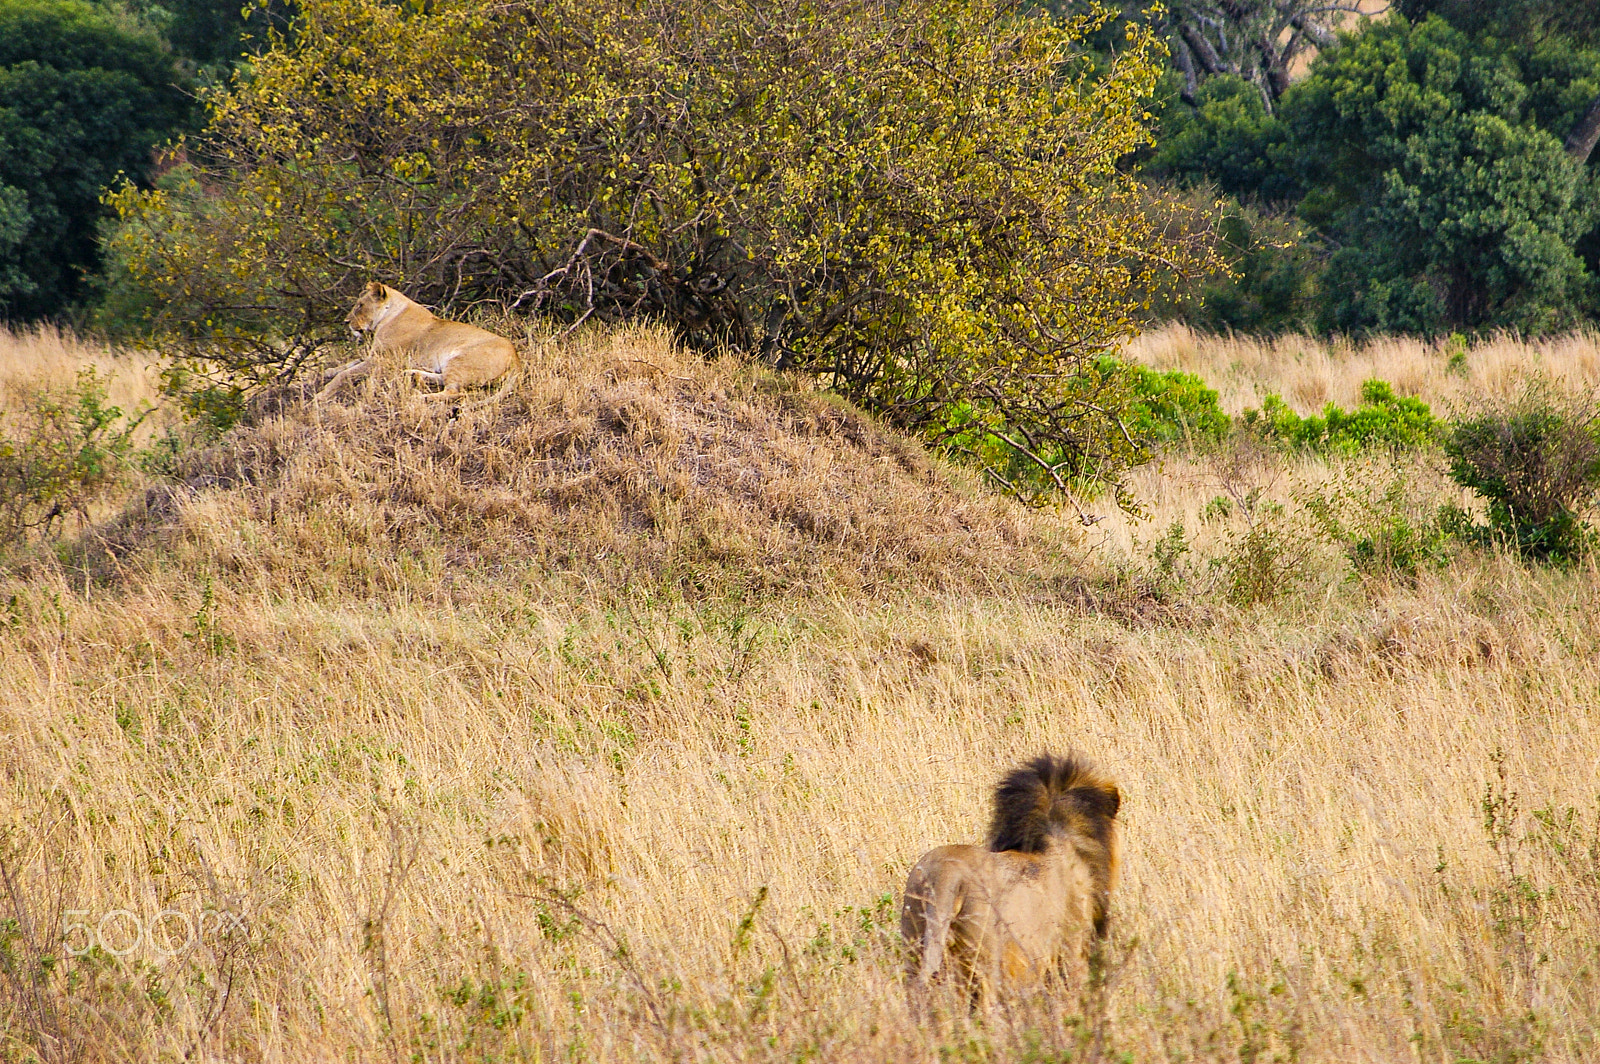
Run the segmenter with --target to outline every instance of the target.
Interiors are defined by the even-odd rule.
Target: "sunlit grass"
[[[428,411],[383,381],[330,413],[286,416],[207,461],[250,475],[178,496],[141,519],[116,567],[33,564],[0,577],[0,780],[6,961],[0,1058],[540,1060],[1592,1060],[1600,1021],[1600,644],[1595,566],[1545,571],[1468,550],[1412,579],[1356,577],[1331,544],[1311,547],[1302,579],[1262,606],[1231,604],[1221,580],[1244,519],[1213,504],[1230,478],[1260,478],[1262,514],[1308,536],[1295,499],[1334,482],[1369,486],[1400,475],[1428,500],[1453,491],[1428,459],[1174,456],[1140,475],[1149,521],[1026,512],[981,496],[961,476],[851,440],[845,423],[798,431],[809,399],[726,364],[699,364],[650,334],[632,334],[627,353],[601,339],[554,352],[504,410]],[[1090,756],[1123,785],[1127,852],[1104,993],[1087,1000],[1028,999],[983,1018],[953,1008],[924,1027],[911,1021],[901,987],[896,905],[906,869],[930,845],[979,837],[996,777],[1026,755],[1070,746]],[[725,480],[684,490],[671,521],[637,523],[616,482],[682,474],[681,447],[725,425],[701,468]],[[567,424],[576,450],[518,454],[508,442]],[[1245,356],[1181,335],[1196,365],[1226,367]],[[1177,521],[1187,549],[1166,570],[1152,545]],[[36,982],[34,965],[90,944],[115,949],[56,962]],[[1342,382],[1368,370],[1327,371],[1329,398],[1350,404]],[[1290,369],[1261,370],[1265,388],[1289,394]],[[641,429],[605,429],[626,398]],[[767,564],[785,577],[769,585],[734,575]],[[976,554],[949,523],[961,506]],[[735,493],[741,463],[763,479]]]

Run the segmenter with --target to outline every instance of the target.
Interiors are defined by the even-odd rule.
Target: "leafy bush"
[[[1138,440],[1156,446],[1184,443],[1204,445],[1213,444],[1224,438],[1230,427],[1230,420],[1218,404],[1218,393],[1196,375],[1177,370],[1158,371],[1136,363],[1123,367],[1130,380],[1133,398],[1129,405],[1126,423],[1131,434]],[[1107,365],[1115,365],[1114,360],[1108,360]]]
[[[1396,396],[1388,382],[1374,379],[1362,383],[1362,405],[1352,412],[1328,402],[1320,416],[1300,417],[1275,394],[1266,395],[1260,410],[1247,410],[1241,419],[1245,427],[1288,445],[1325,453],[1353,453],[1363,448],[1381,445],[1396,449],[1417,448],[1437,441],[1443,428],[1426,403],[1417,398]]]
[[[1397,468],[1385,482],[1373,482],[1370,469],[1361,469],[1348,479],[1311,494],[1302,503],[1321,535],[1341,550],[1357,573],[1366,576],[1398,577],[1413,582],[1423,569],[1446,562],[1453,531],[1448,517],[1419,504],[1406,471]]]
[[[448,312],[488,299],[573,320],[662,319],[699,347],[721,346],[816,373],[851,400],[931,438],[973,433],[1046,477],[1109,476],[1144,457],[1116,426],[1127,400],[1123,378],[1094,373],[1092,363],[1135,330],[1142,290],[1157,270],[1203,260],[1195,240],[1174,242],[1143,213],[1143,190],[1115,163],[1148,139],[1143,103],[1158,78],[1157,43],[1137,26],[1104,72],[1082,44],[1103,16],[1057,19],[998,0],[831,0],[799,6],[764,0],[637,5],[581,0],[467,0],[420,7],[374,0],[307,0],[292,35],[276,39],[228,94],[214,97],[212,128],[192,155],[205,162],[188,185],[115,197],[123,220],[112,249],[128,280],[146,289],[152,326],[186,337],[237,377],[291,375],[315,339],[343,335],[338,323],[360,283],[379,277]]]
[[[1303,583],[1312,573],[1312,538],[1288,525],[1281,513],[1269,512],[1251,520],[1246,528],[1231,535],[1227,550],[1212,563],[1222,571],[1224,593],[1229,601],[1238,606],[1249,606],[1271,601]]]
[[[1125,432],[1130,453],[1142,454],[1178,443],[1203,448],[1213,446],[1227,435],[1231,421],[1218,404],[1218,394],[1195,375],[1176,370],[1159,371],[1137,364],[1126,364],[1108,354],[1083,371],[1094,374],[1102,386],[1128,396],[1114,431]],[[1015,428],[1015,438],[1008,438],[985,425],[970,404],[956,404],[947,410],[943,430],[936,435],[946,451],[975,461],[996,485],[1028,502],[1040,503],[1061,492],[1093,498],[1104,485],[1116,486],[1115,479],[1094,463],[1036,436],[1024,426]],[[1132,500],[1121,497],[1120,504],[1136,509]]]
[[[86,521],[89,507],[119,482],[140,418],[126,419],[118,407],[107,405],[104,385],[93,369],[80,371],[75,387],[66,393],[39,392],[24,407],[17,436],[0,432],[0,546],[15,544],[31,534],[50,534],[71,514]]]
[[[1535,383],[1511,400],[1454,423],[1444,444],[1453,480],[1487,500],[1490,534],[1530,557],[1560,561],[1574,557],[1588,545],[1592,531],[1580,516],[1600,485],[1600,428],[1590,405],[1558,395],[1548,384]]]

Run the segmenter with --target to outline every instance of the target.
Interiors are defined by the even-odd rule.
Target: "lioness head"
[[[398,293],[379,282],[369,282],[347,316],[347,324],[357,333],[373,328],[377,322],[384,307]]]

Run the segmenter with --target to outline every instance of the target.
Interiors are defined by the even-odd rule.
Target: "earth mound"
[[[157,489],[123,523],[123,549],[156,541],[227,568],[279,575],[310,571],[352,583],[404,579],[401,570],[440,563],[451,569],[525,565],[610,583],[662,579],[690,591],[857,587],[990,588],[1071,573],[1063,523],[990,494],[910,441],[803,381],[729,359],[710,360],[680,349],[661,331],[635,328],[593,332],[564,342],[531,340],[522,377],[500,391],[449,401],[425,398],[396,373],[381,374],[337,401],[315,404],[294,396],[189,460],[178,488]]]

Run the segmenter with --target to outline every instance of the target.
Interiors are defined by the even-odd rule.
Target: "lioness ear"
[[[385,286],[380,282],[374,281],[369,283],[368,288],[368,293],[375,297],[381,297],[385,296],[387,291]]]

